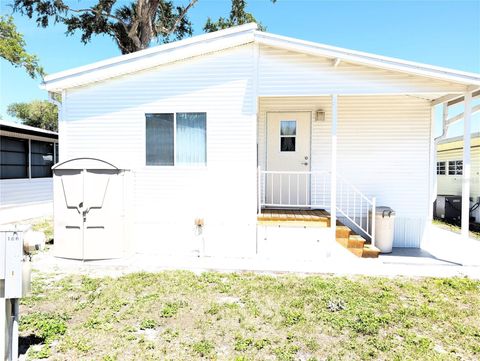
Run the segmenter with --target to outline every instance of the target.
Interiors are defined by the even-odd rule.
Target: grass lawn
[[[25,340],[35,340],[44,346],[30,346],[26,359],[47,358],[58,360],[297,360],[378,359],[399,360],[480,360],[480,281],[456,278],[444,279],[426,279],[314,276],[307,277],[288,275],[273,276],[248,273],[221,274],[212,272],[199,275],[189,272],[178,272],[138,273],[116,278],[96,278],[35,274],[31,296],[22,300],[21,333]]]
[[[444,229],[457,233],[461,234],[461,227],[458,226],[444,221],[439,219],[433,219],[433,224],[443,229]],[[480,240],[480,232],[471,230],[470,226],[469,237],[475,240]]]

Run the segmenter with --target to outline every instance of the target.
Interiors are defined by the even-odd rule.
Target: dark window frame
[[[463,175],[463,160],[454,160],[452,161],[448,161],[448,175],[450,176],[454,176]]]
[[[447,170],[447,166],[446,161],[437,161],[437,175],[446,175]]]
[[[297,146],[296,142],[297,136],[297,121],[295,120],[286,119],[284,120],[280,120],[280,152],[283,153],[293,153],[297,151]],[[282,123],[294,123],[294,129],[293,134],[283,134],[282,131]],[[289,145],[285,142],[283,141],[287,139],[288,138],[292,140],[292,142],[289,146],[293,145],[293,150],[284,149],[284,144],[287,149]]]
[[[155,112],[145,113],[145,165],[151,167],[149,166],[166,167],[193,167],[191,168],[206,167],[207,165],[208,133],[207,131],[208,125],[208,120],[207,112],[184,112],[180,111],[178,112]],[[204,114],[205,129],[204,130],[205,134],[204,151],[204,156],[205,160],[203,162],[199,162],[195,164],[177,164],[177,134],[178,126],[177,119],[179,114]],[[156,115],[169,116],[173,116],[173,136],[171,152],[173,154],[172,161],[167,164],[158,164],[157,162],[149,160],[149,154],[152,154],[149,151],[149,146],[148,121],[148,117],[154,116]]]
[[[4,145],[0,145],[0,153],[9,153],[24,154],[25,158],[25,163],[19,164],[3,164],[1,154],[0,157],[0,168],[5,167],[11,166],[18,167],[23,167],[25,176],[21,176],[5,177],[2,171],[0,171],[0,179],[29,179],[29,163],[30,155],[29,140],[24,138],[19,138],[1,135],[1,139],[7,139],[16,142],[23,143],[24,150],[23,152],[10,150],[6,150],[2,149]]]
[[[30,178],[34,179],[39,178],[50,178],[53,176],[53,172],[51,168],[55,163],[55,143],[51,142],[41,141],[32,139],[30,142]],[[34,156],[40,156],[44,157],[47,156],[51,156],[51,160],[46,164],[37,164],[35,160],[34,161]],[[42,146],[47,145],[52,149],[50,153],[38,151],[33,151],[36,146],[34,145],[40,145]],[[43,169],[47,173],[41,173],[39,176],[37,172],[38,169]]]

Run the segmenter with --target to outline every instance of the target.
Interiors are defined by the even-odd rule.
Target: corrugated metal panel
[[[37,178],[35,179],[10,179],[0,180],[0,207],[6,207],[26,205],[32,203],[51,202],[53,198],[53,191],[52,178]]]
[[[337,171],[369,197],[377,196],[377,205],[388,205],[397,211],[397,220],[395,246],[404,247],[419,247],[423,234],[423,227],[428,215],[430,108],[428,101],[406,96],[340,96],[338,118],[338,156]],[[331,123],[330,97],[272,97],[261,99],[258,126],[260,163],[261,167],[265,168],[265,121],[267,112],[285,110],[312,111],[323,109],[326,113],[326,122],[312,122],[312,147],[311,162],[312,170],[330,171]]]
[[[253,46],[247,45],[219,53],[187,60],[68,91],[66,98],[65,121],[60,128],[63,146],[60,150],[61,160],[77,157],[93,157],[105,160],[120,168],[132,169],[134,173],[134,208],[136,228],[137,251],[165,250],[169,246],[173,251],[194,249],[194,218],[205,218],[205,234],[213,234],[221,240],[230,253],[239,255],[250,250],[255,241],[256,203],[255,135],[256,131],[256,112],[252,84],[254,60]],[[207,112],[207,167],[200,168],[145,166],[145,112]],[[221,228],[226,231],[221,234],[212,230]]]
[[[318,57],[266,46],[260,46],[260,53],[259,96],[268,96],[317,95],[336,93],[353,94],[398,94],[428,92],[442,92],[465,91],[464,86],[447,82],[409,75],[377,68],[363,66],[345,62],[341,62],[335,69],[331,59]]]

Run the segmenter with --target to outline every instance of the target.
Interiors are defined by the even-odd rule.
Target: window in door
[[[280,152],[296,152],[296,120],[280,120]]]

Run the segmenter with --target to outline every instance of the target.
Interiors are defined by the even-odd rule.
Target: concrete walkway
[[[342,275],[362,275],[391,277],[396,276],[423,277],[451,277],[456,276],[480,279],[480,267],[472,266],[462,266],[458,264],[440,260],[423,250],[417,249],[394,249],[394,253],[387,255],[382,255],[377,259],[363,259],[355,257],[341,247],[336,244],[329,254],[318,255],[318,259],[310,260],[269,259],[257,257],[249,258],[199,257],[195,255],[176,257],[171,256],[138,254],[124,259],[96,261],[82,261],[62,259],[54,257],[51,252],[44,252],[33,257],[33,268],[42,272],[58,274],[87,274],[93,277],[111,276],[115,277],[134,272],[157,272],[165,270],[188,270],[198,273],[210,270],[215,270],[224,272],[245,271],[251,271],[265,273],[329,274]]]

